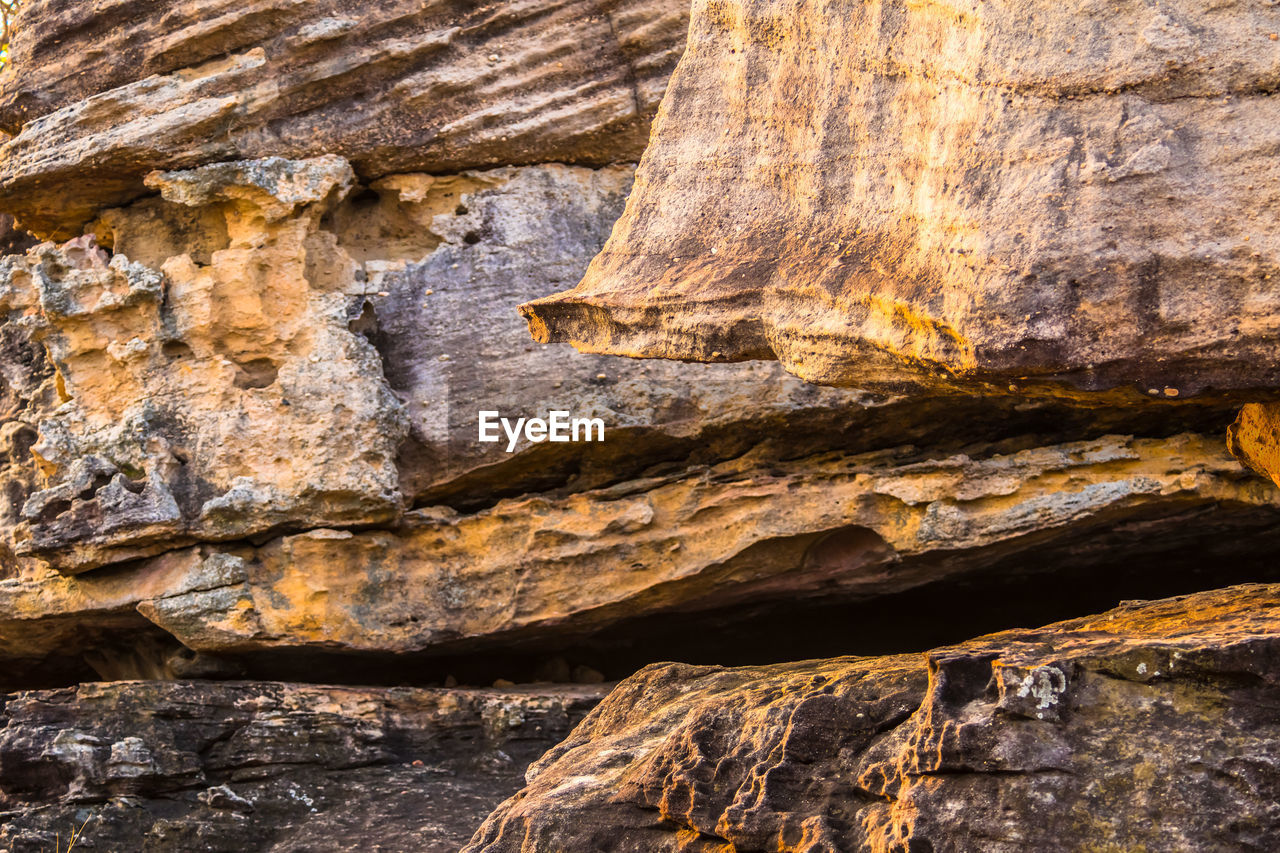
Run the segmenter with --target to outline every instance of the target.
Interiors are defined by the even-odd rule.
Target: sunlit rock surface
[[[664,100],[626,212],[578,287],[524,306],[535,339],[568,342],[587,352],[708,361],[778,358],[788,371],[814,382],[869,387],[1082,395],[1109,391],[1108,399],[1173,398],[1280,387],[1275,146],[1280,142],[1280,102],[1270,95],[1280,68],[1280,7],[1192,2],[1087,4],[1068,13],[1052,1],[854,4],[837,10],[806,0],[694,2],[689,44]]]
[[[1015,625],[1042,624],[1144,598],[1279,579],[1280,507],[1273,465],[1272,118],[1275,12],[1265,7],[1168,5],[900,4],[833,9],[783,2],[696,5],[692,42],[642,168],[635,167],[687,30],[688,8],[662,0],[553,5],[269,0],[196,2],[25,0],[1,94],[0,186],[0,849],[48,851],[85,825],[77,850],[458,850],[536,756],[560,740],[614,680],[661,660],[752,666],[731,672],[689,666],[644,670],[487,825],[475,844],[536,850],[1055,849],[1067,838],[1112,850],[1273,848],[1272,587],[1236,587],[1168,606],[904,656]],[[604,442],[479,442],[480,411],[520,420],[557,411],[604,422]],[[529,339],[522,302],[537,332],[599,353]],[[761,667],[851,654],[891,656]]]
[[[42,412],[30,450],[39,487],[21,505],[13,549],[72,572],[168,550],[183,541],[238,538],[283,526],[393,522],[401,510],[395,455],[406,425],[403,407],[384,380],[377,352],[365,339],[349,330],[342,261],[315,228],[326,207],[351,189],[353,173],[341,158],[210,166],[190,172],[152,175],[151,181],[172,205],[190,209],[208,242],[151,268],[120,253],[111,258],[87,236],[57,248],[48,243],[3,262],[3,305],[18,336],[25,329],[46,348],[57,405]]]
[[[13,45],[13,66],[0,86],[0,127],[16,136],[0,147],[0,196],[5,210],[42,237],[72,238],[97,211],[144,194],[143,177],[153,169],[185,169],[220,161],[277,156],[305,158],[333,152],[350,160],[363,179],[414,171],[444,173],[494,165],[560,162],[597,165],[637,160],[647,140],[649,123],[684,43],[689,7],[673,0],[618,0],[568,3],[490,2],[460,6],[411,0],[188,0],[182,3],[142,0],[87,5],[79,0],[25,1]]]
[[[915,656],[844,658],[741,669],[655,664],[621,684],[572,735],[531,767],[526,788],[495,811],[464,851],[560,851],[955,850],[1143,849],[1152,851],[1270,849],[1280,842],[1280,723],[1272,711],[1280,695],[1276,669],[1280,642],[1280,587],[1259,584],[1155,602],[1131,602],[1107,613],[1033,630],[1013,630]]]
[[[1269,549],[1280,513],[1276,487],[1244,472],[1218,440],[1185,433],[1167,439],[1105,438],[991,455],[924,459],[907,447],[860,454],[828,453],[759,467],[748,457],[554,499],[540,496],[509,499],[470,514],[442,507],[411,510],[396,529],[368,531],[314,530],[253,546],[205,546],[177,550],[130,568],[67,578],[44,572],[0,582],[0,656],[23,666],[91,650],[102,633],[157,626],[191,651],[251,656],[272,651],[385,654],[519,648],[523,643],[561,644],[647,616],[696,614],[726,607],[867,601],[931,584],[997,574],[1030,577],[1094,570],[1189,576],[1188,552],[1230,545],[1242,567]]]

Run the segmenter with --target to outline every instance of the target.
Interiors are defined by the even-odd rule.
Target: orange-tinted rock
[[[273,529],[395,521],[402,509],[395,456],[406,427],[403,406],[385,382],[377,353],[367,340],[349,329],[347,285],[351,264],[317,230],[320,217],[353,187],[351,168],[341,157],[217,164],[188,172],[156,173],[149,179],[164,195],[173,229],[190,218],[207,241],[156,260],[157,269],[119,253],[110,257],[87,236],[58,247],[48,243],[0,261],[1,303],[11,336],[26,332],[45,349],[52,372],[40,365],[30,376],[43,382],[28,393],[43,405],[14,420],[16,430],[37,430],[25,439],[35,476],[15,518],[13,550],[73,572],[170,550],[192,541],[233,539]],[[21,349],[10,370],[25,369]],[[151,240],[163,245],[164,232],[152,231]]]
[[[761,608],[875,601],[929,585],[967,585],[985,577],[1037,579],[1052,591],[1091,571],[1111,581],[1193,574],[1189,561],[1230,561],[1265,578],[1280,512],[1280,497],[1273,485],[1246,474],[1217,440],[1186,434],[1162,440],[1111,437],[1011,453],[920,459],[907,447],[854,455],[829,453],[759,466],[750,456],[667,476],[639,479],[558,499],[538,495],[507,499],[471,514],[440,507],[413,510],[392,530],[317,529],[264,542],[180,549],[119,570],[69,577],[41,572],[0,582],[0,658],[15,672],[94,650],[101,635],[125,641],[159,631],[199,654],[241,655],[250,663],[276,653],[396,655],[518,650],[528,642],[561,647],[593,634],[617,633],[644,616],[690,621],[726,607],[757,614]],[[1223,547],[1222,557],[1195,557]]]
[[[699,0],[694,7],[689,43],[662,106],[625,215],[577,288],[524,306],[535,339],[570,342],[588,352],[707,361],[778,358],[788,370],[810,381],[866,387],[1070,394],[1111,391],[1113,399],[1170,398],[1280,386],[1280,228],[1275,148],[1280,142],[1280,103],[1271,94],[1280,64],[1272,33],[1280,29],[1280,8],[1192,2],[1095,4],[1068,15],[1052,2],[881,3],[832,7],[806,0]]]
[[[1007,631],[916,656],[846,658],[740,669],[656,664],[624,682],[567,739],[531,767],[526,788],[494,812],[464,850],[469,853],[583,850],[644,853],[778,850],[867,851],[1008,851],[1067,849],[1138,849],[1160,851],[1275,848],[1280,839],[1280,722],[1273,710],[1280,699],[1280,587],[1258,584],[1154,602],[1131,602],[1107,613],[1031,630]]]
[[[1249,404],[1243,407],[1234,423],[1229,428],[1227,434],[1227,444],[1231,453],[1245,465],[1274,482],[1280,483],[1280,404]]]

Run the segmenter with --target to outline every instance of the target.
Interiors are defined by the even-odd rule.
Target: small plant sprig
[[[93,819],[93,814],[86,818],[79,828],[73,830],[68,840],[68,844],[65,850],[61,847],[61,836],[59,832],[55,837],[55,849],[54,853],[70,853],[83,836],[84,831],[88,824]]]

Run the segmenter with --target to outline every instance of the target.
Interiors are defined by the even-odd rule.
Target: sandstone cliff
[[[1067,15],[1045,4],[889,4],[828,13],[803,3],[606,3],[194,2],[26,0],[0,87],[0,221],[0,840],[14,850],[46,850],[83,824],[86,850],[459,850],[477,850],[1052,849],[1056,842],[1148,849],[1268,849],[1275,841],[1274,633],[1280,510],[1277,453],[1268,175],[1277,16],[1269,9],[1128,3]],[[480,443],[480,410],[527,417],[564,409],[608,424],[602,443]],[[1093,617],[1121,600],[1187,595]]]

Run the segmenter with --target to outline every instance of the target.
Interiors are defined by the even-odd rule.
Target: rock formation
[[[493,691],[345,688],[248,682],[123,682],[12,694],[0,716],[0,845],[14,853],[46,852],[83,825],[84,849],[241,851],[275,849],[456,851],[493,806],[519,786],[524,767],[567,734],[603,692],[598,686]]]
[[[892,4],[820,15],[805,4],[695,4],[689,48],[658,111],[690,19],[686,6],[666,2],[440,5],[413,3],[26,0],[0,87],[0,212],[0,321],[0,847],[45,851],[83,824],[85,850],[458,850],[540,755],[568,736],[473,840],[473,849],[975,849],[974,836],[1034,849],[1044,833],[1154,850],[1205,846],[1213,821],[1226,845],[1267,847],[1274,817],[1269,649],[1276,588],[1279,581],[1280,491],[1276,479],[1267,171],[1272,53],[1270,10],[1092,7],[1070,20],[1045,6]],[[480,411],[527,418],[563,411],[604,423],[603,442],[479,441]],[[1194,596],[1031,632],[966,638],[1184,592]],[[1039,720],[1018,690],[1051,692],[1070,713]],[[643,670],[570,737],[579,718],[635,671]],[[1049,793],[1064,810],[1029,828]],[[1176,797],[1156,785],[1192,775],[1198,781]]]
[[[1235,528],[1244,557],[1274,540],[1280,517],[1280,495],[1272,485],[1244,474],[1216,440],[1185,434],[1165,439],[1104,438],[981,458],[912,459],[903,448],[856,455],[830,453],[774,464],[766,472],[743,459],[660,478],[645,478],[556,500],[538,496],[507,500],[471,514],[438,507],[413,510],[394,529],[369,531],[316,529],[251,545],[179,548],[130,570],[65,577],[45,573],[0,583],[0,655],[28,667],[90,651],[102,636],[84,629],[160,628],[190,651],[211,654],[452,652],[576,640],[641,615],[693,613],[785,596],[789,605],[864,601],[959,577],[987,574],[995,564],[1024,578],[1054,567],[1075,574],[1094,564],[1118,563],[1126,552],[1166,553],[1166,567],[1182,565],[1175,551],[1149,540],[1173,540],[1180,547]],[[1204,532],[1179,531],[1193,517]]]
[[[177,7],[162,0],[131,0],[106,7],[32,0],[25,4],[13,44],[13,67],[0,94],[0,128],[14,135],[0,150],[5,165],[0,187],[8,211],[39,237],[72,238],[97,211],[142,196],[147,172],[274,156],[305,158],[333,152],[351,161],[362,178],[421,171],[445,173],[492,165],[561,162],[597,165],[637,159],[646,141],[648,124],[684,43],[688,6],[669,0],[625,0],[558,5],[481,3],[463,10],[406,0],[250,0],[193,0]]]
[[[664,851],[830,850],[835,851],[1125,849],[1166,850],[1273,849],[1280,840],[1280,763],[1276,755],[1280,587],[1258,585],[1152,602],[1127,602],[1114,611],[1033,630],[1008,631],[916,656],[845,658],[742,669],[655,664],[620,685],[572,735],[531,767],[528,787],[493,813],[466,848],[467,853],[539,850]]]
[[[829,384],[1060,394],[1109,391],[1120,401],[1280,388],[1276,328],[1277,227],[1273,152],[1280,120],[1271,90],[1280,65],[1273,36],[1280,28],[1280,9],[1189,2],[1093,4],[1069,16],[1054,2],[856,4],[836,11],[807,0],[697,2],[686,50],[659,115],[625,215],[578,287],[525,305],[535,338],[570,342],[584,351],[708,361],[775,358],[798,377]]]

